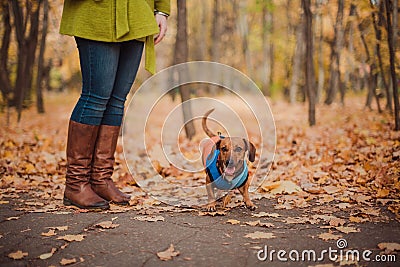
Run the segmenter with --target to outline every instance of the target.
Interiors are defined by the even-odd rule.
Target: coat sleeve
[[[154,4],[154,8],[159,11],[160,11],[169,15],[170,13],[170,0],[155,0]]]

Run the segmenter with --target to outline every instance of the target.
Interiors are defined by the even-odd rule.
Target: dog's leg
[[[253,211],[258,207],[251,201],[251,200],[249,196],[248,187],[249,189],[249,179],[242,187],[238,188],[243,197],[244,202],[247,208]]]
[[[206,183],[207,183],[206,186],[208,197],[208,201],[207,208],[206,206],[207,211],[211,211],[212,212],[216,211],[216,202],[215,198],[214,189],[212,184],[207,174]]]

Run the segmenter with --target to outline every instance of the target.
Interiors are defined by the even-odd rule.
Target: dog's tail
[[[205,113],[202,119],[202,127],[205,132],[210,138],[216,136],[209,128],[208,130],[207,123],[206,124],[207,120],[207,119],[210,113],[211,113],[215,110],[213,109],[215,108],[211,109]]]

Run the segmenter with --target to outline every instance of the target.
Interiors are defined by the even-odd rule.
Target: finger
[[[160,31],[158,35],[155,40],[155,44],[157,44],[165,37],[166,31],[167,30],[166,23],[161,23],[160,26]]]

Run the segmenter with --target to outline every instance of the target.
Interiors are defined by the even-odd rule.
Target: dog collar
[[[213,155],[210,158],[211,155],[207,157],[206,164],[206,171],[208,174],[211,180],[218,189],[225,190],[229,190],[241,187],[247,180],[248,176],[248,171],[247,164],[244,163],[243,171],[237,176],[229,182],[225,180],[222,176],[223,176],[217,167],[217,161],[220,151],[221,150],[215,150]]]

